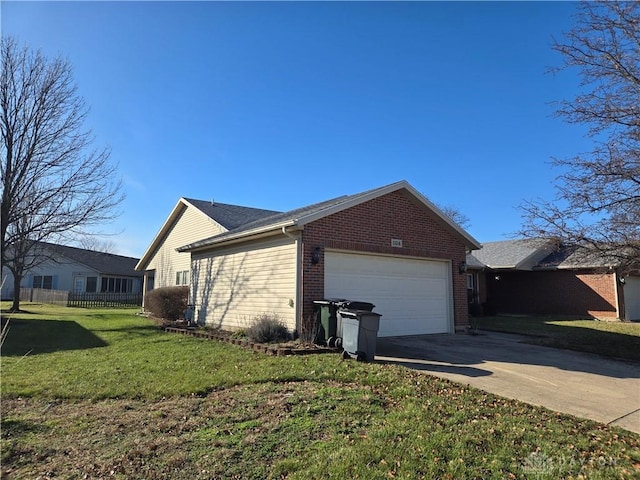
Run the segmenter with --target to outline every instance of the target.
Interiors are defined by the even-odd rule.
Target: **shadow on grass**
[[[560,318],[544,318],[528,317],[524,318],[512,317],[489,317],[480,320],[480,328],[484,330],[519,334],[528,336],[524,343],[578,351],[595,354],[611,358],[640,362],[640,337],[636,334],[628,334],[622,331],[607,331],[606,328],[632,328],[634,324],[601,322],[603,329],[590,328],[583,326],[584,322],[597,322],[593,320],[564,319]],[[559,324],[550,323],[554,321],[563,322]]]
[[[30,320],[10,319],[8,333],[1,350],[2,356],[22,356],[27,354],[32,355],[61,351],[86,349],[104,347],[108,344],[88,330],[73,321],[45,320]]]

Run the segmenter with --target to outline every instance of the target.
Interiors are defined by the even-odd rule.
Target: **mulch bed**
[[[316,354],[321,353],[338,353],[336,349],[310,344],[268,344],[252,342],[245,338],[234,337],[230,332],[220,331],[209,331],[197,328],[193,328],[178,326],[168,326],[163,329],[169,333],[182,334],[196,337],[225,342],[255,351],[269,355],[279,356],[298,355]]]

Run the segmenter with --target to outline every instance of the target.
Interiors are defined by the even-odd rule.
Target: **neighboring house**
[[[619,275],[616,263],[595,254],[585,255],[583,251],[559,246],[553,240],[541,239],[520,239],[485,243],[482,249],[471,253],[467,256],[471,310],[480,313],[478,305],[482,305],[485,314],[503,313],[508,314],[553,314],[615,320],[615,319],[634,320],[640,319],[640,277]]]
[[[241,225],[279,212],[199,200],[180,198],[176,205],[149,246],[136,266],[136,270],[144,272],[144,293],[156,288],[180,285],[189,285],[191,281],[190,253],[177,252],[177,248],[192,242],[226,232]]]
[[[191,255],[191,294],[198,322],[230,329],[249,326],[252,318],[263,313],[277,314],[291,331],[313,317],[313,301],[328,298],[344,298],[371,302],[382,316],[379,336],[393,336],[452,332],[465,329],[468,323],[465,265],[466,251],[480,248],[480,244],[404,180],[403,181],[355,195],[346,196],[283,213],[272,213],[248,222],[240,221],[236,227],[199,238],[178,248],[178,252]],[[162,237],[170,241],[169,228],[163,229],[136,268],[147,269],[154,254],[164,250]],[[175,208],[167,223],[178,227]]]
[[[21,283],[21,288],[35,288],[67,291],[77,293],[140,293],[142,289],[142,275],[134,269],[139,259],[73,247],[42,242],[37,245],[42,250],[42,254],[47,257],[45,261],[25,273]],[[13,276],[7,268],[3,267],[2,272],[4,283],[2,289],[2,299],[11,299],[13,295]]]

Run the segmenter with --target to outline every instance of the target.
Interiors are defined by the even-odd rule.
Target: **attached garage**
[[[238,328],[255,316],[265,313],[275,313],[284,318],[291,329],[299,331],[315,322],[314,301],[333,297],[367,301],[376,305],[375,312],[382,314],[379,336],[400,336],[464,331],[468,325],[468,306],[465,264],[467,251],[479,248],[479,243],[405,181],[264,217],[215,236],[181,247],[177,251],[190,253],[193,283],[191,293],[197,316],[202,322],[225,328]]]
[[[376,306],[375,311],[382,315],[378,336],[393,336],[447,333],[453,332],[453,326],[450,265],[447,261],[345,252],[327,251],[325,255],[325,264],[324,287],[326,298],[339,297],[370,302]]]
[[[640,320],[640,277],[630,277],[625,278],[624,289],[625,316],[625,320],[630,321],[636,321]]]

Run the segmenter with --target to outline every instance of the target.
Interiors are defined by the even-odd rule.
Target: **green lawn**
[[[483,317],[476,320],[480,329],[508,332],[533,336],[527,343],[536,344],[597,354],[609,357],[629,360],[640,362],[640,322],[608,322],[592,320],[575,320],[559,319],[555,317],[532,317],[499,316],[495,317]]]
[[[129,310],[86,310],[24,304],[29,313],[12,316],[2,352],[2,478],[145,478],[200,479],[222,478],[361,479],[418,478],[478,479],[637,478],[640,473],[640,436],[623,430],[556,413],[397,366],[342,361],[337,353],[288,357],[271,357],[223,343],[161,332],[153,324]]]

